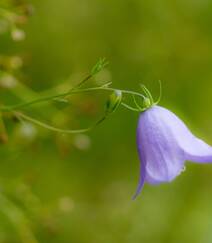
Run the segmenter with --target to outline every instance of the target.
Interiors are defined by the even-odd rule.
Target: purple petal
[[[146,174],[145,163],[144,153],[142,153],[142,149],[140,145],[139,147],[140,142],[139,144],[140,135],[139,137],[138,133],[139,135],[139,131],[137,134],[137,138],[138,150],[140,162],[141,160],[142,162],[140,166],[140,177],[137,189],[135,195],[133,197],[133,201],[138,196],[142,189],[144,185],[145,181]]]
[[[176,142],[176,140],[171,131],[167,125],[166,118],[161,112],[161,108],[155,106],[140,115],[138,128],[137,133],[137,142],[139,154],[141,158],[143,158],[142,162],[145,167],[145,180],[152,184],[157,184],[163,182],[170,181],[176,177],[181,171],[183,167],[184,158],[183,153]]]
[[[189,160],[195,162],[203,163],[207,163],[211,162],[212,164],[212,147],[210,146],[200,139],[196,138],[194,138],[189,147],[188,146],[185,152],[185,156],[186,160]]]
[[[200,139],[194,136],[184,123],[173,113],[168,110],[164,108],[158,106],[154,108],[160,109],[160,113],[162,117],[165,117],[166,123],[168,128],[172,131],[173,135],[175,138],[178,145],[184,153],[184,159],[186,160],[190,160],[196,162],[200,162],[204,163],[208,162],[212,162],[212,147],[210,146]]]
[[[182,121],[174,114],[168,110],[159,106],[155,106],[140,114],[137,132],[137,143],[139,156],[141,164],[140,182],[136,193],[136,197],[141,190],[145,182],[152,184],[157,184],[171,181],[180,174],[184,167],[184,160],[192,160],[198,162],[212,162],[212,147],[208,145],[193,135]]]

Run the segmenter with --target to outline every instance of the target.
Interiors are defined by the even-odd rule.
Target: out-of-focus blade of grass
[[[8,141],[8,137],[6,129],[4,123],[1,112],[0,115],[0,143],[6,143]]]
[[[26,243],[38,243],[31,229],[30,228],[28,221],[21,209],[20,209],[11,201],[4,195],[1,192],[0,195],[0,210],[9,220],[13,225],[13,226],[19,235],[21,242]]]
[[[21,99],[22,102],[26,102],[32,100],[34,100],[40,97],[40,94],[34,91],[30,88],[28,87],[24,84],[19,81],[18,80],[16,86],[11,89],[10,90],[11,93],[20,99]],[[44,102],[46,103],[43,103],[36,105],[36,111],[40,112],[41,114],[44,109],[40,109],[41,106],[45,108],[48,108],[48,111],[55,112],[57,111],[56,107],[55,107],[51,104],[48,102]],[[35,109],[35,107],[32,108]]]

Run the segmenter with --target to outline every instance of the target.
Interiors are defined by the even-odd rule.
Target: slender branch
[[[74,87],[70,90],[70,91],[80,87],[91,78],[94,76],[91,74],[86,77]]]
[[[87,128],[83,129],[73,130],[67,129],[63,129],[52,126],[38,120],[24,114],[19,112],[14,112],[15,116],[17,116],[20,120],[20,118],[33,123],[39,126],[55,132],[70,134],[83,133],[87,132],[93,129],[98,125],[103,122],[106,118],[106,116],[104,116],[100,119],[93,125]]]
[[[106,87],[105,83],[103,86],[89,88],[83,89],[73,89],[69,91],[59,94],[43,97],[27,102],[19,104],[12,106],[6,106],[0,107],[0,110],[3,111],[9,112],[15,110],[22,108],[39,103],[44,102],[46,102],[54,99],[57,98],[65,97],[76,94],[100,90],[105,91],[114,91],[118,90],[122,92],[122,93],[131,94],[139,97],[144,99],[146,97],[141,94],[137,92],[125,90],[123,90],[112,88]]]
[[[121,105],[126,108],[133,111],[140,112],[140,110],[136,108],[132,107],[129,105],[123,102],[121,102]]]
[[[154,105],[154,101],[152,96],[149,90],[142,84],[141,83],[141,88],[142,88],[144,92],[150,100],[152,105],[153,103]]]
[[[160,102],[162,95],[162,87],[161,80],[159,80],[159,96],[156,102],[154,103],[157,104]]]
[[[141,106],[139,105],[137,101],[135,96],[133,95],[132,95],[134,103],[135,103],[136,107],[140,110],[142,110]]]

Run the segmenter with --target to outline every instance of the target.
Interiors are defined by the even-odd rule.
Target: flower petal
[[[145,165],[145,181],[151,184],[158,184],[163,182],[167,182],[173,180],[176,176],[180,174],[184,166],[184,153],[178,145],[174,136],[166,121],[166,117],[163,113],[163,111],[161,115],[161,107],[155,106],[140,115],[137,133],[137,143],[140,159],[141,157],[141,163]]]
[[[191,160],[189,161],[199,162],[203,163],[212,162],[212,147],[210,146],[200,139],[194,136],[184,123],[173,113],[166,109],[158,106],[155,108],[159,109],[162,117],[166,117],[166,123],[169,128],[172,132],[177,142],[179,147],[184,151],[185,156],[185,160]]]
[[[134,198],[139,194],[145,182],[152,184],[157,184],[171,181],[183,171],[185,159],[203,163],[208,162],[212,162],[212,147],[193,135],[187,127],[175,114],[164,108],[159,106],[153,106],[153,107],[140,114],[137,131],[137,144],[139,156],[141,163],[140,179],[137,191]]]
[[[186,148],[185,154],[186,160],[189,160],[194,162],[205,163],[212,163],[212,147],[210,146],[200,139],[194,137],[190,144],[190,146]]]
[[[143,156],[144,154],[142,152],[142,147],[140,145],[139,140],[139,136],[137,133],[137,140],[138,148],[139,158],[141,162],[142,160],[140,167],[140,176],[138,185],[135,195],[133,196],[133,200],[136,199],[136,198],[142,190],[145,182],[146,173],[146,169],[145,160]]]

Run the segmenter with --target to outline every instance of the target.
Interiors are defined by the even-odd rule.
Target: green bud
[[[108,63],[105,58],[103,58],[99,59],[99,60],[94,66],[91,71],[91,75],[93,76],[100,72],[104,67],[108,65]]]
[[[115,112],[116,108],[117,109],[121,103],[122,99],[122,92],[119,90],[115,90],[110,96],[106,104],[106,113],[109,114]]]
[[[144,106],[145,108],[149,108],[151,106],[151,102],[149,98],[145,98],[143,101]]]

